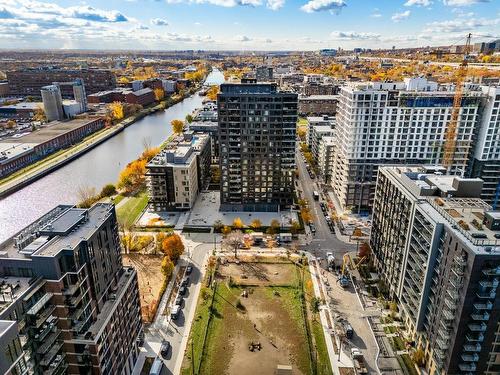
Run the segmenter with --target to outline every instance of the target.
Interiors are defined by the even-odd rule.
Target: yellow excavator
[[[347,272],[348,264],[350,263],[350,259],[348,254],[346,252],[343,257],[343,261],[341,270],[341,274],[338,280],[340,286],[344,288],[348,286],[349,284],[349,279],[347,276]]]

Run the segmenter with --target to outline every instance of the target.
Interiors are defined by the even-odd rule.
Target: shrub
[[[102,197],[109,197],[117,193],[115,185],[110,183],[111,184],[106,184],[102,189],[100,195]]]

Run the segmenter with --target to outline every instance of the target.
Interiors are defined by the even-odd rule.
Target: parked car
[[[314,234],[316,233],[316,229],[314,224],[312,222],[310,225],[310,229],[313,234]]]
[[[182,287],[189,285],[190,278],[187,275],[181,282],[181,286],[184,286]]]
[[[177,305],[182,307],[183,301],[183,296],[179,295],[177,295],[176,299],[175,297],[174,305]]]
[[[171,319],[174,320],[178,319],[181,310],[180,306],[176,305],[172,308],[171,313]]]
[[[168,340],[163,340],[160,349],[160,353],[162,357],[166,357],[168,354],[170,350],[171,346]]]
[[[191,274],[193,269],[191,265],[188,265],[186,268],[186,275],[190,275]]]
[[[179,289],[179,295],[184,296],[186,294],[187,290],[188,289],[184,286],[181,286]]]

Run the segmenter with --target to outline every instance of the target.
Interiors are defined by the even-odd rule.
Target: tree
[[[363,257],[367,257],[369,256],[371,252],[369,244],[366,242],[364,242],[360,245],[358,257],[363,258]]]
[[[309,223],[312,221],[312,216],[310,212],[307,208],[302,208],[300,211],[301,217],[304,223],[308,224]]]
[[[114,101],[116,102],[113,102],[108,105],[108,109],[110,110],[112,119],[118,121],[124,118],[124,108],[122,103],[118,101]]]
[[[425,352],[421,349],[423,348],[418,348],[413,354],[412,358],[415,363],[417,366],[422,367],[425,365]]]
[[[183,253],[185,248],[181,238],[178,234],[173,233],[165,238],[162,243],[162,250],[164,254],[170,258],[173,262],[177,262],[177,261]]]
[[[300,229],[300,225],[297,221],[293,220],[291,224],[290,231],[292,235],[297,235]]]
[[[6,129],[13,129],[16,125],[16,121],[11,119],[7,121],[6,126],[5,124]]]
[[[148,162],[161,151],[159,147],[153,147],[151,148],[145,148],[139,159],[141,160],[145,160]]]
[[[352,237],[355,238],[353,237],[358,238],[363,236],[363,234],[362,230],[358,227],[357,227],[353,230]]]
[[[270,224],[269,229],[268,227],[267,233],[273,235],[278,233],[281,225],[280,226],[280,222],[276,219],[273,219]]]
[[[173,262],[172,261],[168,256],[164,256],[161,265],[161,270],[166,279],[170,278],[170,277],[172,274],[174,267],[175,267]]]
[[[173,131],[175,134],[179,134],[183,133],[184,127],[184,122],[181,120],[175,119],[171,121],[171,124]]]
[[[78,202],[79,200],[78,206],[82,208],[88,208],[98,200],[99,200],[99,198],[94,187],[86,186],[79,186],[77,189]]]
[[[212,85],[208,90],[206,95],[209,100],[215,101],[217,100],[217,96],[220,90],[219,86],[217,85]]]
[[[306,128],[305,126],[301,126],[297,128],[297,135],[302,142],[305,142],[306,136]]]
[[[235,218],[232,225],[234,229],[235,228],[240,229],[244,227],[245,226],[242,220],[240,220],[242,219],[238,217],[236,218]]]
[[[156,253],[157,252],[161,252],[162,250],[162,245],[163,241],[167,238],[169,234],[164,232],[161,232],[156,235],[156,243],[154,251],[155,255]]]
[[[224,226],[222,221],[220,220],[216,220],[213,225],[215,233],[216,232],[221,232]]]
[[[156,101],[160,101],[164,99],[165,95],[165,93],[163,89],[161,88],[155,88],[154,91]]]
[[[223,236],[224,235],[226,236],[231,233],[232,230],[230,226],[224,226],[222,229]]]
[[[45,122],[47,121],[47,118],[44,109],[40,106],[39,106],[35,109],[34,113],[33,118],[34,121]]]
[[[216,184],[220,183],[221,177],[221,172],[219,166],[211,166],[210,170],[211,178],[211,182]]]
[[[110,183],[111,184],[106,184],[102,189],[100,195],[102,197],[109,197],[117,193],[115,185]]]
[[[237,251],[244,243],[244,236],[242,232],[238,230],[230,233],[223,239],[222,243],[222,247],[224,247],[228,249],[235,251],[234,252],[235,257],[237,257]]]
[[[128,164],[122,172],[120,172],[119,180],[117,185],[119,189],[123,189],[128,192],[130,192],[139,188],[144,185],[145,181],[146,165],[146,160],[137,160]]]
[[[187,123],[190,123],[188,124],[192,123],[193,119],[193,116],[191,114],[187,114],[189,115],[186,115],[185,119]]]
[[[256,230],[261,228],[262,226],[262,222],[258,219],[254,219],[250,225],[251,228]]]

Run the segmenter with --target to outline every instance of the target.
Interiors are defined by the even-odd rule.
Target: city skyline
[[[170,0],[163,1],[133,0],[124,1],[112,0],[104,4],[96,0],[81,2],[62,0],[52,1],[0,0],[0,49],[30,49],[34,48],[59,49],[88,49],[163,50],[189,49],[222,50],[314,50],[322,48],[395,48],[454,44],[462,43],[466,33],[473,32],[473,42],[487,41],[500,37],[500,7],[492,0],[406,0],[372,2],[349,0]]]

